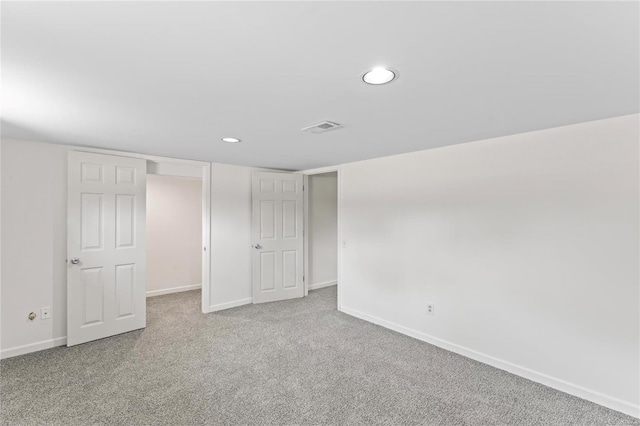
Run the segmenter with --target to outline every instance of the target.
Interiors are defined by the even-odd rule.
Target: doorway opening
[[[202,236],[203,232],[202,207],[202,200],[203,185],[202,178],[154,174],[148,174],[147,179],[146,219],[147,225],[147,244],[146,248],[147,268],[147,277],[146,296],[150,297],[186,291],[201,290],[203,281]]]
[[[307,292],[323,288],[338,285],[339,256],[338,231],[338,171],[331,171],[324,173],[310,174],[306,176],[305,190],[306,202],[305,241],[306,245],[305,254],[305,279]]]

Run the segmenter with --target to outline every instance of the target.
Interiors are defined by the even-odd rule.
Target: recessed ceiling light
[[[377,67],[365,73],[362,77],[363,81],[368,84],[374,85],[378,85],[385,84],[390,82],[396,78],[396,73],[388,69],[381,67]]]
[[[229,137],[225,137],[221,139],[221,140],[228,143],[237,143],[241,142],[241,140],[237,138]]]

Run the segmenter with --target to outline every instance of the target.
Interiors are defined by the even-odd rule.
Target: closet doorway
[[[202,178],[153,174],[148,174],[147,179],[146,219],[147,225],[147,281],[146,296],[150,297],[186,291],[200,290],[202,286],[203,271],[202,240],[203,229],[202,210],[202,197],[203,185]]]
[[[305,177],[305,276],[306,292],[338,285],[339,267],[339,211],[338,204],[339,200],[338,191],[339,172],[335,170],[324,170],[303,172]],[[340,301],[338,293],[338,307]]]

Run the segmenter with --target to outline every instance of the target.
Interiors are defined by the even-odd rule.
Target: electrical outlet
[[[427,315],[434,316],[435,314],[435,305],[432,303],[428,303],[427,306]]]
[[[51,319],[51,312],[50,307],[43,307],[41,310],[41,320]]]

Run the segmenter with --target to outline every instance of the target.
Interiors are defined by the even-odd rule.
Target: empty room
[[[0,1],[0,423],[4,425],[507,425],[640,426],[640,1],[151,1]]]

